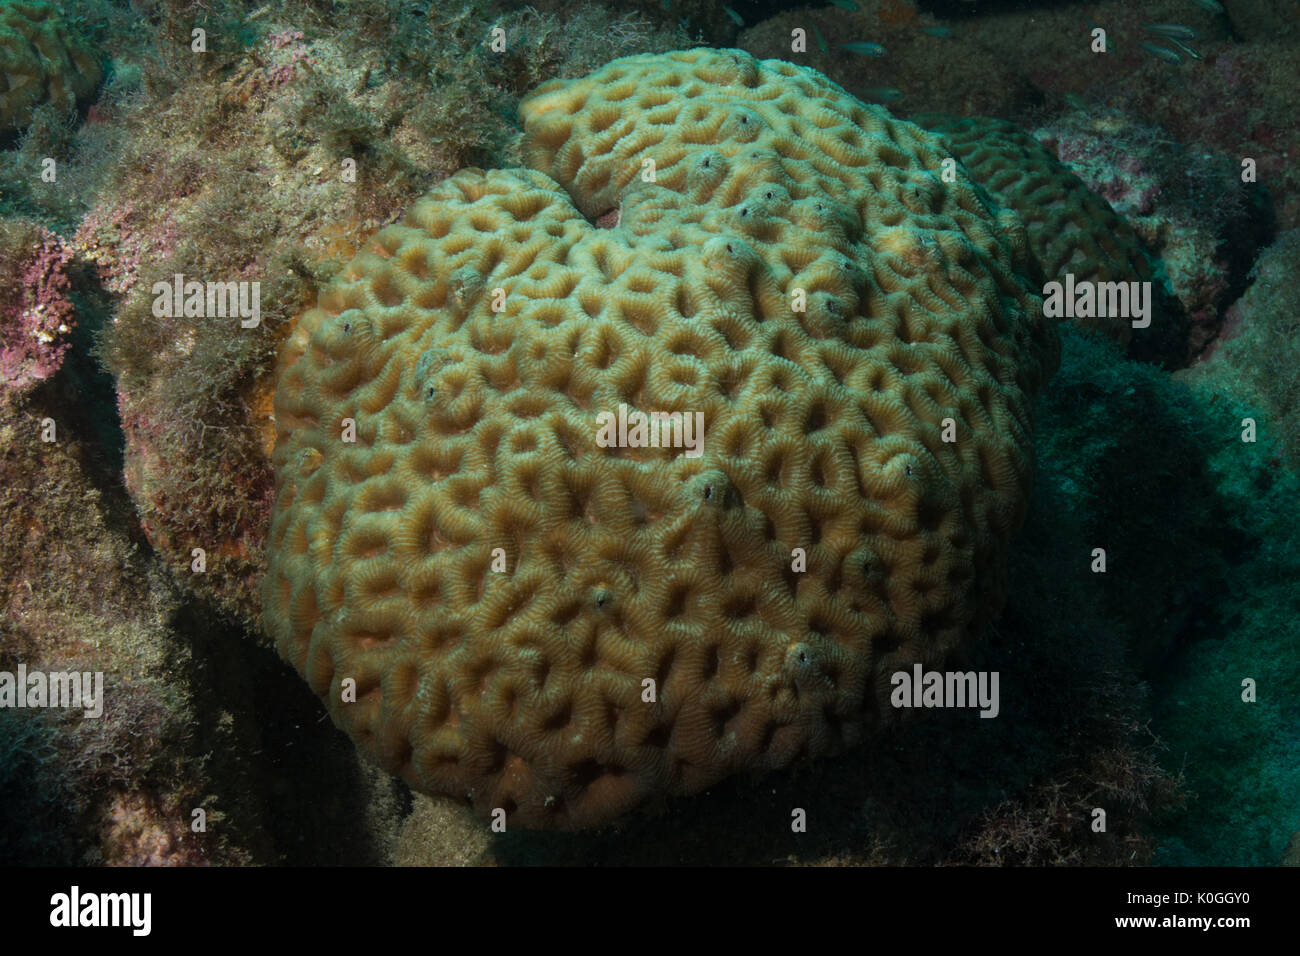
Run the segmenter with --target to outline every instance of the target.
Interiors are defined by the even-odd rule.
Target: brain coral
[[[699,50],[616,60],[585,79],[547,83],[521,104],[527,170],[458,172],[373,239],[302,319],[285,347],[275,401],[277,494],[263,595],[265,621],[277,644],[361,747],[420,790],[454,795],[527,827],[601,824],[652,795],[697,792],[735,771],[772,769],[849,746],[889,720],[889,675],[916,662],[937,666],[998,608],[1006,546],[1022,515],[1032,464],[1030,399],[1057,362],[1056,334],[1026,282],[1016,217],[989,209],[968,179],[945,185],[937,174],[946,151],[934,136],[857,101],[814,71],[733,51]],[[606,447],[597,418],[620,409],[703,415],[703,453],[677,447]]]
[[[1134,337],[1130,319],[1088,318],[1075,320],[1080,326],[1107,336],[1131,348],[1134,358],[1163,358],[1176,365],[1185,363],[1187,318],[1167,291],[1136,231],[1034,137],[1010,122],[982,117],[956,119],[942,114],[924,114],[912,120],[940,135],[973,178],[1001,204],[1017,212],[1024,221],[1031,249],[1047,281],[1061,279],[1068,271],[1078,280],[1101,282],[1151,281],[1155,303],[1151,327]]]
[[[0,131],[25,127],[30,123],[34,110],[46,102],[68,109],[94,92],[102,76],[101,65],[88,46],[71,36],[66,25],[54,9],[45,4],[0,0]]]

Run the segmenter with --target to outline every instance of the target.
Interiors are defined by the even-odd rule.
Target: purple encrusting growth
[[[0,227],[0,394],[22,393],[53,375],[61,366],[75,319],[75,310],[68,296],[71,283],[66,270],[73,255],[59,237],[45,228],[30,223],[14,222]]]

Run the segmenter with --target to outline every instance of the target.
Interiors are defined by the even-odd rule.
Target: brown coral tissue
[[[1007,544],[1022,518],[1033,465],[1030,401],[1054,369],[1059,344],[1029,283],[1023,229],[961,174],[950,184],[939,178],[946,149],[934,135],[857,101],[814,71],[733,51],[701,50],[618,59],[584,79],[546,83],[522,103],[524,169],[458,172],[373,238],[304,317],[283,350],[275,403],[277,493],[263,596],[265,622],[279,647],[363,750],[421,791],[452,795],[521,826],[570,828],[603,824],[654,796],[698,792],[731,773],[772,769],[847,748],[890,721],[890,675],[917,663],[936,667],[977,633],[1002,602]],[[612,229],[594,222],[616,208]]]
[[[22,128],[31,122],[35,109],[47,102],[65,110],[87,99],[101,81],[103,70],[96,53],[84,42],[74,37],[55,7],[46,4],[3,0],[0,4],[0,132]]]

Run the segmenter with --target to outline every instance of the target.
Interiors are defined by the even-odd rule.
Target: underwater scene
[[[0,0],[0,865],[64,867],[653,865],[1163,867],[1300,865],[1300,0],[532,0]]]

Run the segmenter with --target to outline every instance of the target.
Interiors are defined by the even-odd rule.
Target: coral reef
[[[1279,466],[1275,447],[1241,442],[1241,418],[1246,412],[1230,374],[1211,384],[1124,359],[1111,344],[1065,328],[1061,369],[1037,407],[1039,460],[1033,504],[1013,562],[1013,598],[996,627],[1006,641],[1072,640],[1085,674],[1053,673],[1072,656],[1045,651],[1034,678],[1071,696],[1081,683],[1094,685],[1074,704],[1095,750],[1075,755],[1034,785],[1042,800],[996,812],[995,831],[1031,839],[1032,852],[1020,858],[1051,862],[1052,845],[1063,845],[1066,857],[1100,849],[1059,828],[1060,819],[1047,811],[1076,800],[1107,808],[1112,824],[1121,815],[1139,842],[1136,860],[1117,852],[1112,862],[1273,864],[1289,836],[1286,823],[1300,813],[1300,763],[1295,757],[1293,705],[1300,676],[1287,623],[1298,612],[1292,582],[1300,569],[1293,499],[1300,487],[1296,474]],[[1240,680],[1248,675],[1260,680],[1260,704],[1243,704]],[[1096,546],[1106,549],[1107,570],[1096,574],[1091,555]],[[992,862],[987,851],[974,859]]]
[[[229,616],[251,623],[256,619],[256,593],[263,567],[262,544],[272,494],[267,441],[269,394],[263,375],[292,316],[311,300],[310,282],[339,245],[346,251],[427,180],[400,151],[377,163],[360,158],[352,184],[340,173],[351,142],[340,137],[356,115],[374,122],[344,89],[356,89],[364,68],[317,46],[315,56],[336,66],[310,72],[306,55],[277,65],[271,54],[305,47],[280,43],[273,33],[218,83],[195,80],[123,120],[135,132],[100,203],[83,218],[77,233],[77,250],[97,265],[104,286],[123,298],[102,341],[102,352],[118,383],[118,405],[126,438],[126,481],[151,542],[181,581]],[[258,282],[261,313],[254,328],[242,328],[236,316],[156,315],[154,284],[179,275],[198,282]],[[312,141],[287,141],[284,131],[305,129],[295,117],[328,95],[333,105]],[[195,547],[212,558],[200,573],[193,570]],[[265,203],[267,195],[284,197],[283,204]]]
[[[742,32],[737,44],[756,56],[779,58],[815,68],[864,101],[884,103],[895,113],[910,118],[912,113],[941,111],[963,115],[1017,115],[1030,107],[1032,88],[1017,72],[1017,60],[1002,58],[976,41],[962,23],[941,21],[904,0],[860,0],[857,11],[822,3],[800,9],[784,10]],[[870,58],[842,49],[843,42],[865,40],[877,43],[887,52]],[[803,50],[794,50],[794,30],[802,30]]]
[[[0,669],[13,674],[21,663],[30,671],[103,672],[102,716],[87,717],[78,709],[0,709],[0,806],[4,806],[0,859],[33,863],[129,863],[139,859],[140,845],[132,834],[119,830],[111,839],[99,840],[100,829],[113,826],[115,808],[165,806],[174,819],[188,819],[188,808],[201,805],[203,780],[187,747],[193,711],[183,679],[185,648],[172,641],[166,624],[176,599],[153,561],[121,527],[121,516],[130,510],[118,496],[96,489],[100,470],[92,443],[59,408],[0,401],[0,566],[6,570],[0,590]],[[216,844],[190,833],[178,834],[175,821],[163,823],[173,835],[166,852],[175,862],[199,860]]]
[[[71,252],[55,234],[33,223],[9,220],[0,222],[0,393],[12,395],[23,392],[53,375],[61,366],[75,321],[75,309],[69,297],[71,282],[68,275]]]
[[[448,172],[504,151],[513,132],[503,117],[527,83],[592,64],[620,45],[667,44],[672,35],[652,33],[640,20],[610,17],[587,6],[574,11],[579,32],[558,29],[557,19],[535,12],[511,19],[506,50],[498,56],[483,44],[475,6],[438,6],[425,17],[388,5],[339,12],[332,21],[319,11],[302,10],[296,24],[267,21],[247,48],[213,52],[219,65],[175,56],[149,73],[144,99],[117,121],[130,133],[100,198],[79,223],[75,248],[97,266],[103,286],[122,297],[100,348],[118,383],[118,403],[126,437],[127,483],[151,542],[181,582],[222,613],[257,631],[264,537],[271,502],[270,415],[273,355],[297,315],[362,241]],[[259,282],[261,323],[246,330],[234,318],[155,314],[154,284],[179,275],[198,282]],[[205,550],[206,570],[193,571],[194,548]]]
[[[1191,322],[1188,343],[1189,354],[1197,354],[1217,335],[1222,310],[1244,285],[1245,274],[1255,256],[1262,233],[1268,226],[1268,217],[1259,214],[1263,203],[1241,179],[1238,164],[1230,157],[1182,148],[1162,131],[1139,122],[1116,110],[1094,112],[1068,111],[1033,135],[1056,153],[1060,160],[1132,227],[1159,262],[1161,271]]]
[[[1214,436],[1202,453],[1207,481],[1216,491],[1217,514],[1207,526],[1227,568],[1223,583],[1211,592],[1218,598],[1202,629],[1204,639],[1188,644],[1159,676],[1152,728],[1168,743],[1167,765],[1182,768],[1190,801],[1186,811],[1163,820],[1157,834],[1161,843],[1153,862],[1165,865],[1274,866],[1285,850],[1300,809],[1300,742],[1296,735],[1296,701],[1300,699],[1300,661],[1296,654],[1294,623],[1300,613],[1300,597],[1294,584],[1300,577],[1300,540],[1294,503],[1300,496],[1300,478],[1283,464],[1281,450],[1266,428],[1257,442],[1242,441],[1242,420],[1255,411],[1226,374],[1222,380],[1193,381],[1188,391],[1197,398],[1194,406]],[[1255,687],[1248,700],[1246,679]]]
[[[1294,124],[1294,78],[1300,71],[1300,48],[1280,30],[1244,43],[1233,33],[1250,15],[1216,16],[1184,0],[1147,0],[1139,5],[1122,0],[1107,0],[1086,7],[1076,4],[1043,5],[1030,12],[1002,9],[969,18],[960,25],[964,36],[1002,62],[1015,64],[1016,73],[1046,106],[1079,105],[1089,111],[1120,110],[1164,131],[1191,154],[1204,150],[1232,158],[1238,166],[1247,158],[1254,162],[1259,183],[1273,195],[1281,228],[1300,226],[1300,125]],[[1198,34],[1190,43],[1199,58],[1183,55],[1180,64],[1164,62],[1139,45],[1152,39],[1143,23],[1187,24]],[[1107,52],[1094,52],[1090,30],[1095,27],[1107,31]],[[1038,126],[1043,118],[1003,112],[1001,116]],[[1295,29],[1294,4],[1280,4],[1289,8],[1284,15]],[[943,67],[965,73],[961,65],[948,62]]]
[[[88,392],[75,376],[86,357],[73,352],[59,375],[37,392],[0,397],[0,621],[0,671],[103,673],[102,715],[88,718],[81,709],[0,707],[0,862],[9,865],[177,865],[339,861],[378,862],[398,812],[386,781],[358,766],[355,750],[335,729],[317,721],[319,705],[288,668],[239,632],[214,625],[209,614],[186,602],[135,524],[135,511],[85,415]],[[325,819],[336,834],[324,848],[318,839]],[[205,829],[194,830],[196,808],[205,811]]]
[[[73,33],[56,10],[45,3],[22,0],[0,0],[0,132],[22,128],[31,122],[35,110],[46,103],[67,110],[92,95],[102,77],[102,68],[98,56],[87,43]]]
[[[1062,281],[1068,272],[1078,280],[1101,282],[1152,282],[1150,327],[1135,334],[1129,317],[1092,317],[1072,321],[1128,345],[1135,356],[1181,366],[1187,357],[1186,317],[1176,300],[1166,293],[1164,282],[1134,230],[1030,134],[1009,122],[979,117],[959,119],[944,115],[927,114],[915,117],[917,123],[939,134],[974,179],[998,201],[1023,217],[1030,245],[1045,281]]]
[[[1300,608],[1293,584],[1300,572],[1300,551],[1294,500],[1300,493],[1300,477],[1283,465],[1268,422],[1261,417],[1259,441],[1243,441],[1242,420],[1252,413],[1250,397],[1230,369],[1205,376],[1211,361],[1171,376],[1152,365],[1123,360],[1105,341],[1063,330],[1063,364],[1039,407],[1037,487],[1056,487],[1058,503],[1041,531],[1031,516],[1022,539],[1036,568],[1062,563],[1060,584],[1023,587],[998,626],[1030,635],[1061,627],[1060,623],[1022,631],[1014,620],[1020,606],[1042,614],[1059,594],[1058,619],[1086,606],[1095,627],[1120,640],[1132,665],[1151,685],[1150,701],[1133,711],[1136,676],[1123,683],[1126,703],[1144,730],[1159,736],[1158,765],[1179,778],[1184,801],[1170,802],[1159,780],[1139,808],[1156,826],[1145,827],[1151,863],[1273,865],[1289,837],[1287,822],[1300,814],[1300,761],[1296,756],[1293,704],[1300,682],[1291,624]],[[1243,703],[1241,680],[1248,676],[1260,682],[1259,702]],[[1089,557],[1096,546],[1106,549],[1107,571],[1095,574]],[[1049,535],[1037,560],[1033,556],[1039,534]],[[1117,759],[1110,773],[1127,766]]]
[[[1110,516],[1093,518],[1090,503],[1109,499],[1109,467],[1121,467],[1123,449],[1147,439],[1133,415],[1134,400],[1115,384],[1141,381],[1162,398],[1189,399],[1160,369],[1127,360],[1113,346],[1068,328],[1063,333],[1063,389],[1051,388],[1037,401],[1041,449],[1027,518],[1010,556],[1009,604],[966,666],[1000,671],[1005,711],[996,721],[944,712],[867,741],[851,754],[764,777],[760,786],[742,778],[721,782],[704,797],[677,800],[622,820],[616,833],[562,834],[517,830],[494,836],[475,861],[503,864],[670,865],[715,863],[849,865],[1142,865],[1154,854],[1153,819],[1180,811],[1183,799],[1175,761],[1150,731],[1151,699],[1131,650],[1149,639],[1150,618],[1130,617],[1124,603],[1158,578],[1153,567],[1124,564],[1123,572],[1141,576],[1112,600],[1099,600],[1099,577],[1087,571],[1087,556],[1104,528],[1145,517],[1151,497],[1115,495]],[[467,821],[445,808],[414,814],[421,842],[401,842],[403,862],[460,861]],[[1190,590],[1221,586],[1212,570],[1201,580],[1192,535],[1166,541],[1158,562],[1181,558]],[[1193,460],[1206,433],[1179,413],[1170,445]],[[790,834],[790,808],[805,808],[810,822],[807,834]],[[1169,523],[1195,496],[1173,501],[1154,520]],[[1096,806],[1108,810],[1108,831],[1097,835],[1089,826]],[[1080,394],[1086,396],[1089,414],[1080,414]],[[1151,452],[1151,461],[1169,452],[1169,446]],[[420,823],[431,816],[440,829]]]
[[[1266,865],[1300,863],[1300,759],[1296,731],[1300,468],[1299,369],[1300,135],[1294,116],[1300,16],[1293,0],[1225,0],[1223,15],[1186,0],[1067,2],[868,0],[801,7],[758,0],[643,0],[614,7],[578,0],[308,0],[85,0],[72,4],[0,1],[0,655],[0,669],[103,671],[105,712],[0,707],[0,862],[69,865],[333,864]],[[546,436],[560,377],[511,391],[510,370],[533,374],[524,345],[577,324],[600,327],[599,341],[559,338],[570,383],[613,382],[580,419],[591,434],[600,401],[684,408],[710,380],[717,332],[753,382],[782,367],[789,376],[758,405],[780,413],[848,367],[817,358],[838,333],[804,344],[774,322],[740,323],[767,286],[735,289],[735,310],[712,307],[729,274],[688,274],[679,288],[703,290],[688,338],[660,344],[613,313],[668,322],[678,305],[631,286],[703,229],[741,238],[763,260],[749,278],[821,271],[785,238],[795,231],[740,191],[695,210],[673,205],[686,155],[711,143],[645,142],[618,124],[640,95],[613,103],[598,89],[566,134],[567,108],[535,113],[526,139],[514,119],[522,96],[542,82],[587,75],[617,56],[679,49],[698,42],[814,67],[864,102],[886,104],[893,115],[999,116],[1014,127],[976,121],[1010,166],[961,170],[948,192],[967,198],[985,250],[1040,289],[1052,244],[1042,218],[1088,207],[1065,251],[1137,277],[1136,240],[1188,319],[1133,333],[1129,351],[1063,323],[1061,371],[1033,403],[1035,475],[1014,545],[987,548],[997,567],[953,606],[994,617],[980,641],[960,640],[949,665],[1001,674],[1000,720],[948,710],[871,735],[874,686],[840,671],[865,712],[854,730],[840,687],[814,687],[786,737],[808,732],[811,752],[854,750],[763,774],[735,773],[688,797],[709,774],[671,759],[753,770],[743,725],[787,704],[755,705],[739,633],[760,635],[755,673],[781,692],[786,626],[826,625],[806,646],[843,634],[835,601],[855,567],[819,574],[848,533],[837,523],[836,415],[806,437],[797,426],[768,458],[737,422],[720,437],[749,444],[736,456],[707,428],[700,459],[657,449],[601,448],[586,472],[513,445],[513,434]],[[410,247],[448,249],[463,232],[408,241],[392,256],[367,242],[405,209],[434,221],[420,196],[466,165],[500,170],[526,163],[543,171],[456,175],[438,208],[473,227],[449,261],[496,269],[453,276],[446,335],[463,361],[393,362],[398,397],[383,410],[347,408],[380,451],[478,397],[507,411],[501,429],[440,437],[441,513],[458,519],[433,555],[451,564],[466,526],[499,529],[505,571],[440,578],[449,597],[402,633],[447,638],[439,663],[401,672],[381,644],[338,654],[338,667],[378,680],[377,736],[354,741],[332,724],[312,688],[268,646],[259,619],[273,476],[275,357],[303,312],[312,327],[335,295],[404,288]],[[738,624],[745,588],[772,569],[740,550],[737,568],[659,561],[639,525],[669,518],[590,491],[608,469],[648,473],[726,473],[718,535],[746,544],[743,516],[769,507],[773,528],[810,539],[808,571],[774,577]],[[413,673],[449,678],[429,699],[453,704],[436,744],[473,764],[448,798],[412,792],[382,768],[409,712],[382,717]],[[836,255],[867,252],[870,293],[846,297],[888,335],[930,330],[879,284],[902,269],[913,283],[955,266],[949,249],[871,227],[829,239]],[[261,324],[250,331],[228,316],[155,314],[154,284],[179,274],[194,282],[261,282]],[[929,580],[911,561],[910,503],[874,499],[862,547],[890,538],[870,595],[888,609]],[[606,829],[558,833],[526,828],[528,776],[549,759],[567,825],[609,819],[639,754],[654,763],[639,806]],[[585,574],[598,583],[555,619],[509,600],[537,541],[558,562],[540,597]],[[323,604],[342,580],[343,639],[390,605],[376,555],[315,589]],[[510,278],[514,229],[566,247],[585,279],[571,289],[544,255]],[[619,641],[685,573],[694,589],[673,623],[652,619],[645,661]],[[1160,20],[1195,28],[1176,64],[1140,48]],[[645,705],[617,683],[626,669],[655,679],[659,720],[638,751]],[[465,197],[487,181],[548,199],[528,222],[516,222],[510,196]],[[824,177],[848,144],[820,141],[790,150]],[[381,479],[345,473],[337,498],[370,508]],[[466,654],[480,615],[490,638],[527,632],[518,647]],[[904,166],[934,142],[889,119]],[[869,213],[889,216],[913,170],[897,168]],[[721,623],[714,658],[686,639],[698,620]],[[469,369],[482,374],[440,412],[438,386]],[[801,326],[826,315],[832,285],[814,286]],[[498,801],[511,812],[507,833],[484,827],[480,811]],[[420,369],[438,380],[418,403],[400,391]],[[871,399],[886,402],[920,376],[893,375]],[[353,313],[367,320],[403,309],[367,297]],[[364,679],[356,706],[328,690],[333,711],[375,706]],[[640,113],[658,138],[671,100]],[[576,489],[552,517],[526,523],[543,505]],[[815,679],[816,657],[795,668],[795,690]],[[333,532],[333,513],[308,526],[312,543]],[[746,472],[785,462],[769,487]],[[506,311],[482,312],[499,279]],[[540,716],[536,747],[513,733]],[[890,440],[925,439],[929,418]],[[964,523],[988,517],[958,495]],[[791,832],[794,807],[807,811],[808,832]],[[1007,348],[997,329],[975,348]],[[868,107],[868,140],[885,119]],[[353,368],[351,352],[320,376]],[[703,705],[677,707],[698,686]]]
[[[1111,344],[1065,327],[1061,370],[1038,403],[1038,463],[1029,513],[1011,556],[1010,601],[972,665],[1001,671],[1010,712],[1004,720],[966,723],[940,716],[864,744],[851,755],[793,773],[767,776],[761,787],[724,781],[707,798],[671,803],[656,815],[627,819],[615,839],[512,831],[493,838],[478,863],[705,863],[715,861],[863,864],[1141,864],[1156,861],[1274,864],[1286,843],[1300,796],[1286,704],[1299,684],[1289,624],[1298,609],[1288,587],[1296,573],[1294,475],[1278,469],[1269,448],[1241,443],[1236,400],[1199,383],[1189,388],[1156,367],[1127,359]],[[437,831],[422,825],[420,846],[402,843],[403,860],[456,861],[467,822],[443,809]],[[1271,701],[1267,713],[1255,713],[1239,701],[1238,673],[1258,675]],[[793,839],[782,824],[791,806],[805,807],[815,827]],[[1090,570],[1091,549],[1104,544],[1112,565],[1104,575]],[[1108,810],[1108,833],[1095,835],[1088,826],[1095,806]]]
[[[946,187],[935,174],[943,146],[925,132],[858,103],[818,75],[787,63],[706,50],[616,60],[584,80],[544,84],[522,104],[525,158],[540,171],[459,172],[368,243],[287,341],[276,393],[277,495],[264,597],[266,627],[343,727],[376,758],[420,789],[466,797],[484,816],[500,807],[514,823],[568,827],[603,823],[653,794],[698,792],[735,770],[783,767],[804,756],[838,751],[893,720],[890,674],[915,663],[935,667],[982,628],[1001,600],[1006,547],[1023,511],[1032,463],[1028,401],[1055,364],[1055,335],[1023,277],[1015,220],[988,210],[967,180]],[[678,441],[601,439],[599,414],[676,415]],[[684,416],[704,445],[682,450]],[[618,226],[597,230],[590,220],[617,208]]]
[[[1276,241],[1262,252],[1250,274],[1251,285],[1227,311],[1222,334],[1205,361],[1184,372],[1187,380],[1238,395],[1245,388],[1253,416],[1257,418],[1260,431],[1276,439],[1292,468],[1300,471],[1300,423],[1295,414],[1300,405],[1300,276],[1300,229],[1278,235]]]

